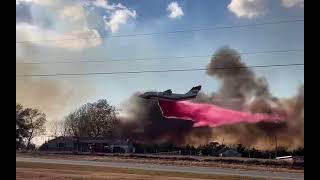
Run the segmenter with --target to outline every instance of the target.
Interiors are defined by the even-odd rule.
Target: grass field
[[[222,180],[238,180],[242,179],[251,180],[261,180],[264,178],[257,178],[234,176],[208,175],[204,174],[185,173],[175,172],[167,172],[155,171],[139,170],[119,168],[99,167],[92,166],[72,165],[53,164],[41,163],[17,162],[16,167],[16,180],[28,180],[35,179],[44,180],[51,179],[64,180],[68,179],[75,180],[85,179],[96,180],[104,180],[108,179],[119,180],[153,180],[157,179],[162,180],[181,180],[186,179],[203,180],[207,179]]]

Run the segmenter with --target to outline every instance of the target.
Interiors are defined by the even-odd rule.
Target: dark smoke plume
[[[204,143],[208,143],[211,138],[212,129],[206,127],[202,128],[193,128],[193,123],[189,121],[170,120],[163,117],[159,108],[157,101],[153,100],[144,100],[140,98],[136,94],[131,97],[126,105],[126,110],[127,116],[121,118],[123,125],[122,129],[125,136],[130,137],[139,142],[146,143],[172,143],[180,145],[188,143],[197,144]]]
[[[158,105],[156,101],[148,101],[140,99],[135,95],[126,103],[127,116],[122,118],[125,133],[128,137],[132,137],[143,142],[152,142],[156,143],[163,142],[169,142],[177,144],[192,144],[197,145],[215,140],[233,144],[242,144],[248,147],[253,147],[259,149],[273,149],[275,145],[275,139],[277,139],[277,145],[289,148],[304,147],[304,92],[302,87],[297,96],[287,99],[280,99],[273,97],[269,90],[268,83],[264,78],[256,77],[253,71],[242,62],[240,54],[236,51],[225,46],[216,52],[207,67],[207,74],[222,81],[222,85],[218,92],[208,95],[201,92],[194,101],[200,103],[209,103],[230,109],[264,113],[274,113],[285,114],[288,121],[279,123],[268,123],[264,122],[255,124],[238,124],[213,128],[193,128],[191,122],[187,121],[180,121],[168,120],[162,116]],[[222,69],[230,67],[241,67],[243,68]]]
[[[213,138],[217,140],[223,139],[227,142],[234,144],[235,143],[240,143],[249,146],[261,149],[270,149],[275,147],[275,139],[277,139],[278,145],[291,148],[303,147],[303,131],[304,127],[303,124],[304,120],[303,111],[304,107],[303,96],[303,90],[300,91],[298,96],[286,100],[273,97],[269,90],[267,82],[264,78],[258,78],[250,68],[238,68],[223,70],[214,68],[241,67],[245,67],[247,66],[241,61],[241,55],[234,50],[227,47],[224,47],[216,52],[208,66],[207,74],[217,78],[222,81],[222,86],[219,91],[215,96],[208,97],[213,104],[217,104],[224,107],[235,109],[240,109],[253,112],[270,113],[279,113],[287,115],[287,121],[280,123],[265,123],[265,122],[254,124],[240,124],[215,128],[213,134]],[[229,102],[230,99],[238,99],[238,101],[233,101]],[[224,101],[218,100],[216,99],[225,99]],[[294,125],[299,123],[299,126]]]
[[[207,67],[208,68],[207,73],[208,75],[216,77],[221,80],[223,84],[219,91],[219,95],[223,98],[227,97],[228,98],[236,98],[244,100],[246,98],[255,96],[260,97],[270,97],[271,95],[269,91],[267,81],[263,78],[256,78],[254,73],[251,69],[247,68],[245,64],[241,61],[241,57],[239,53],[234,50],[227,47],[224,47],[217,51],[211,60]],[[237,68],[242,67],[244,68]],[[229,68],[231,69],[224,69]]]

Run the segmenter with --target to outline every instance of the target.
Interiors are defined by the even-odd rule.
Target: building
[[[130,140],[114,139],[109,139],[101,137],[95,137],[97,138],[89,137],[81,137],[77,138],[73,137],[57,137],[57,138],[50,140],[43,145],[42,150],[53,151],[70,151],[85,152],[89,152],[122,153],[130,153],[135,151],[135,149],[132,144],[128,141]]]
[[[220,153],[219,154],[220,157],[241,157],[241,152],[240,154],[237,150],[233,149],[228,149]]]

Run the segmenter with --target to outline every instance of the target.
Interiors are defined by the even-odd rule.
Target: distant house
[[[221,157],[241,157],[241,152],[240,154],[237,150],[233,149],[228,149],[223,151],[218,155]]]
[[[95,137],[97,138],[89,137],[81,137],[77,138],[73,137],[57,137],[57,138],[50,140],[44,144],[42,150],[55,151],[69,151],[90,152],[107,152],[128,153],[136,151],[132,144],[128,140],[116,139],[109,139],[101,137]]]

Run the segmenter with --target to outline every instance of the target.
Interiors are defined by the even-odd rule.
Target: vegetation
[[[120,122],[117,116],[117,112],[116,108],[108,104],[107,100],[101,99],[92,103],[86,103],[79,108],[67,115],[63,121],[52,125],[52,134],[56,137],[61,136],[84,137],[104,137],[109,138],[121,136],[119,126]],[[275,150],[261,151],[254,148],[249,148],[245,147],[240,144],[232,146],[227,146],[214,141],[208,144],[195,147],[191,145],[179,146],[170,143],[164,144],[143,144],[135,143],[134,145],[136,153],[170,153],[184,155],[219,156],[224,151],[232,148],[237,150],[244,157],[269,159],[273,159],[277,156],[295,155],[300,156],[304,156],[304,148],[300,148],[295,150],[289,150],[283,147],[279,147]],[[46,116],[37,109],[25,108],[20,104],[16,104],[16,148],[32,148],[31,140],[35,137],[44,133],[44,124],[46,121]]]
[[[17,103],[16,106],[16,149],[25,149],[23,148],[29,149],[34,148],[34,146],[31,142],[34,137],[41,135],[45,133],[45,129],[44,125],[46,121],[46,115],[37,109],[28,108],[24,108],[22,105]]]
[[[304,156],[304,148],[300,148],[293,150],[289,150],[283,147],[278,147],[277,150],[268,150],[264,151],[258,150],[254,148],[246,148],[240,144],[236,146],[228,146],[221,144],[217,142],[213,142],[206,145],[198,146],[200,147],[195,147],[191,145],[182,146],[178,146],[171,144],[134,144],[136,149],[136,153],[148,153],[175,152],[175,154],[188,155],[192,155],[215,156],[219,156],[220,153],[224,151],[232,148],[237,150],[238,152],[242,154],[242,157],[258,158],[267,159],[274,159],[276,155],[279,156],[285,156],[289,155],[300,156]]]
[[[117,118],[117,110],[112,106],[108,104],[107,100],[101,99],[96,102],[84,104],[78,109],[71,113],[65,118],[64,125],[64,131],[66,136],[79,137],[113,137],[118,135],[119,131],[118,127],[119,121]]]

